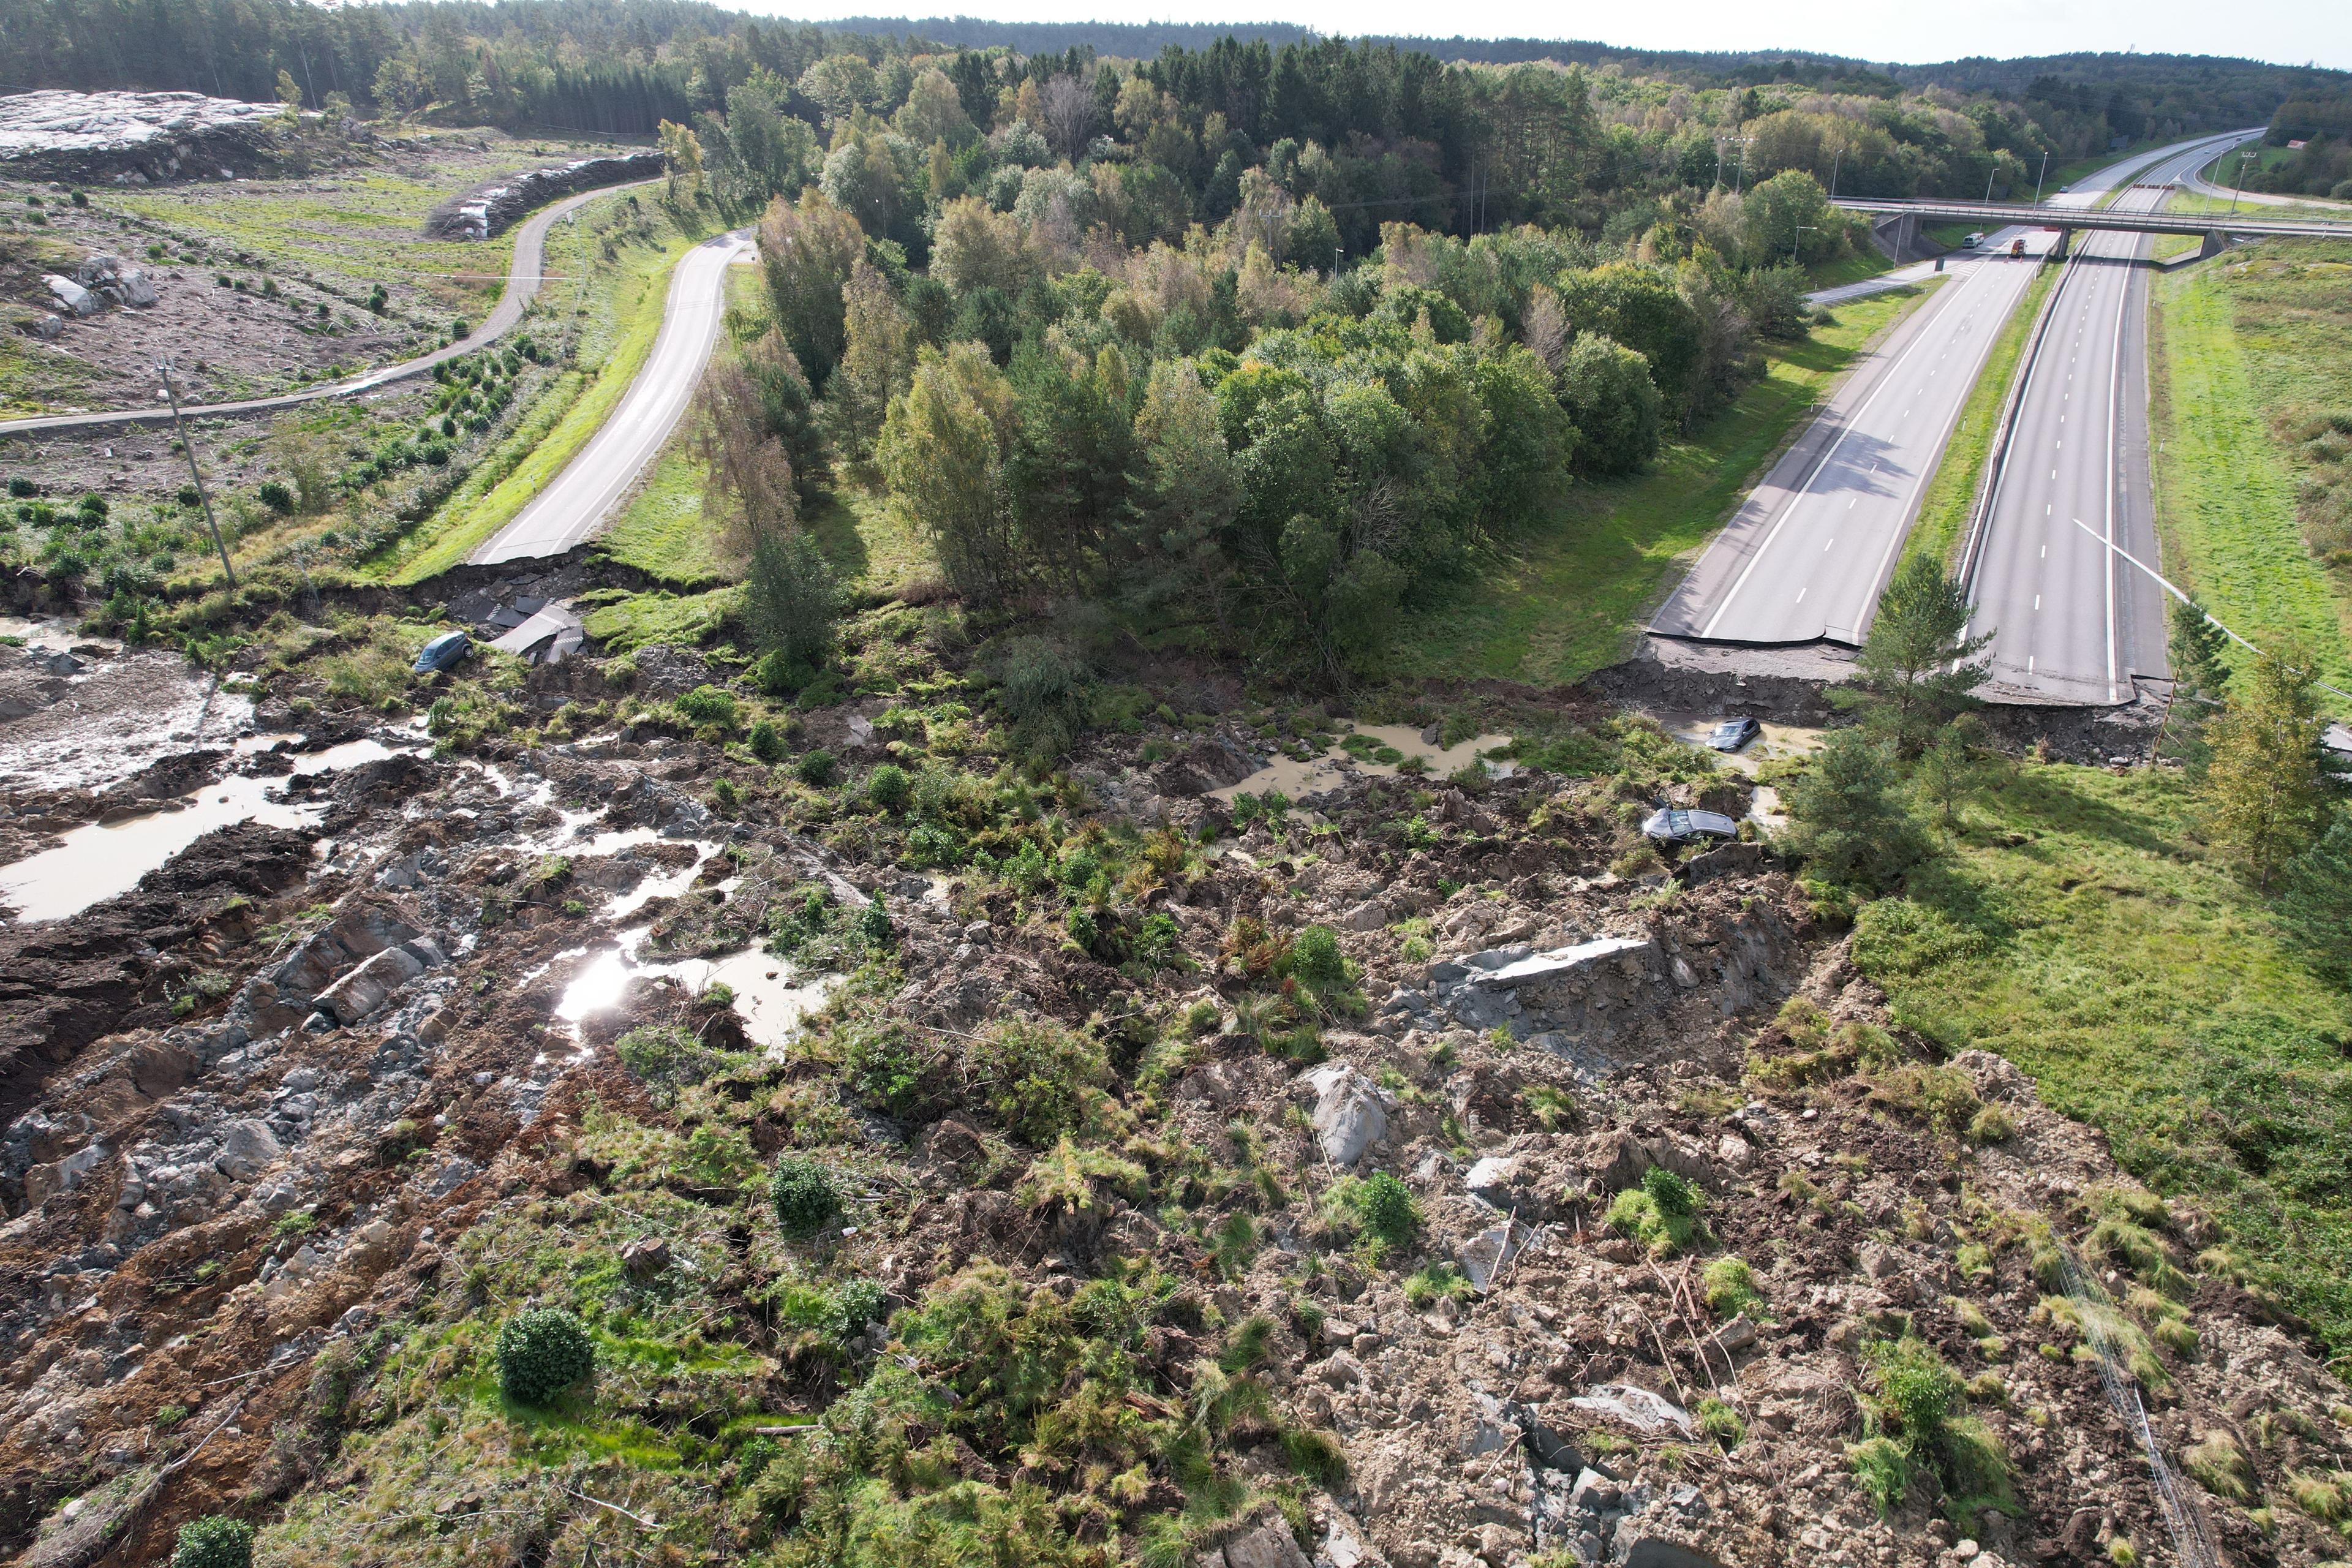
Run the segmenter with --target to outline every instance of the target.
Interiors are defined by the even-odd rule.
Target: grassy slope
[[[2158,518],[2168,575],[2198,593],[2221,620],[2259,644],[2293,635],[2307,641],[2340,686],[2352,675],[2352,582],[2315,562],[2296,518],[2298,464],[2280,437],[2284,429],[2317,414],[2352,410],[2352,319],[2344,301],[2352,247],[2305,242],[2288,247],[2274,243],[2251,258],[2199,265],[2156,282],[2150,341]]]
[[[1839,307],[1837,325],[1820,330],[1811,341],[1776,350],[1768,374],[1696,437],[1668,446],[1652,472],[1629,480],[1576,486],[1563,498],[1552,529],[1478,566],[1473,576],[1407,619],[1390,661],[1399,674],[1445,677],[1495,677],[1540,683],[1570,681],[1622,657],[1630,629],[1688,557],[1728,518],[1801,420],[1810,416],[1835,375],[1852,363],[1865,344],[1923,297],[1906,289]]]
[[[2045,265],[2005,325],[1938,463],[1905,548],[1906,555],[1932,552],[1937,560],[1948,563],[1959,545],[1977,495],[2002,408],[2036,318],[2063,268]]]
[[[624,245],[614,261],[588,273],[587,297],[578,307],[588,318],[576,360],[581,374],[560,385],[436,513],[405,538],[378,567],[388,582],[413,584],[453,568],[511,519],[551,480],[601,426],[648,357],[660,328],[673,265],[707,232],[697,227],[679,230],[658,203],[646,202],[643,210],[657,216],[655,245]],[[586,264],[587,226],[584,222],[560,226],[549,240],[551,272],[572,273]]]
[[[2326,990],[2280,945],[2258,900],[2189,843],[2189,793],[2178,773],[2143,769],[2126,774],[2030,763],[1992,795],[1953,852],[1914,876],[1909,900],[1887,900],[1865,910],[1855,941],[1856,962],[1888,991],[1903,1018],[1952,1047],[1998,1050],[2035,1078],[2049,1103],[2105,1131],[2124,1165],[2168,1194],[2192,1194],[2210,1207],[2256,1280],[2283,1297],[2337,1351],[2352,1345],[2352,998]],[[1932,912],[1918,931],[1900,934],[1903,917],[1919,906]]]
[[[1805,268],[1809,287],[1817,289],[1833,288],[1865,280],[1893,269],[1896,264],[1868,243],[1861,242],[1848,254],[1834,260],[1811,264]]]

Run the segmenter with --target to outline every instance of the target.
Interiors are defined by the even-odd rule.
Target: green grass
[[[1628,480],[1576,486],[1560,500],[1553,527],[1477,565],[1469,578],[1407,618],[1391,650],[1391,666],[1399,674],[1436,677],[1492,677],[1546,684],[1575,680],[1623,657],[1633,629],[1680,569],[1727,519],[1800,423],[1811,416],[1832,380],[1879,334],[1924,297],[1919,290],[1900,289],[1838,308],[1836,325],[1818,330],[1809,342],[1776,350],[1768,373],[1695,438],[1668,445],[1652,472]]]
[[[1938,462],[1905,547],[1905,554],[1930,553],[1948,564],[1960,546],[1978,494],[2001,411],[2034,322],[2063,268],[2047,265],[2042,267],[2019,307],[2013,310],[1997,341]]]
[[[677,595],[662,592],[626,595],[589,610],[583,619],[585,634],[615,654],[625,654],[653,643],[691,647],[716,635],[728,618],[740,608],[742,597],[740,586],[729,586],[697,594]]]
[[[1810,265],[1805,268],[1810,289],[1818,290],[1864,281],[1893,269],[1897,264],[1866,242],[1859,245],[1846,255],[1834,260]]]
[[[2256,251],[2193,267],[2157,281],[2152,300],[2151,370],[2157,514],[2168,576],[2199,594],[2220,619],[2259,645],[2294,636],[2308,643],[2336,686],[2352,682],[2352,548],[2331,529],[2317,541],[2334,560],[2316,560],[2299,510],[2299,487],[2311,487],[2312,528],[2321,532],[2330,506],[2341,512],[2349,479],[2326,438],[2305,440],[2310,424],[2334,413],[2352,416],[2352,315],[2346,291],[2352,279],[2352,246],[2335,242],[2271,242]]]
[[[743,574],[740,553],[727,547],[722,530],[705,515],[702,503],[708,473],[683,430],[667,446],[621,515],[596,542],[600,555],[636,569],[659,583],[681,589],[704,589],[737,581]]]
[[[2211,1211],[2252,1283],[2282,1298],[2333,1351],[2352,1349],[2352,998],[2326,988],[2283,945],[2260,901],[2192,843],[2190,793],[2178,773],[2138,769],[2127,774],[2030,763],[1981,805],[1949,853],[1914,874],[1907,897],[1867,906],[1856,929],[1854,961],[1889,994],[1898,1019],[1956,1050],[1976,1047],[2003,1054],[2034,1077],[2047,1103],[2103,1131],[2126,1168],[2168,1194],[2189,1194]]]
[[[560,385],[425,522],[408,534],[373,567],[386,581],[411,584],[451,569],[520,513],[604,424],[651,352],[662,321],[672,267],[704,236],[694,224],[681,231],[658,204],[647,202],[641,209],[663,218],[645,232],[648,242],[621,245],[613,262],[590,273],[586,300],[572,308],[587,311],[591,330],[584,331],[576,360],[581,374]],[[583,222],[550,237],[551,270],[586,265],[585,257],[559,255],[585,248],[588,228]],[[590,206],[598,210],[631,198],[618,194]]]
[[[2181,189],[2168,198],[2164,208],[2168,214],[2200,216],[2213,215],[2275,220],[2309,219],[2318,221],[2347,222],[2352,216],[2343,204],[2297,202],[2284,205],[2239,201],[2233,205],[2230,196],[2216,197]]]

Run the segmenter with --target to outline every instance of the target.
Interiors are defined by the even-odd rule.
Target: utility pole
[[[2241,172],[2238,180],[2233,183],[2231,212],[2234,214],[2246,173],[2246,165],[2259,158],[2259,153],[2252,148],[2240,152]]]
[[[1996,158],[1989,170],[1987,188],[1984,198],[1984,204],[1990,205],[1993,184],[1999,171],[1999,162]]]
[[[1816,226],[1806,226],[1800,223],[1795,226],[1795,232],[1792,236],[1791,266],[1797,265],[1801,235],[1804,232],[1820,232]]]
[[[1740,158],[1735,180],[1735,195],[1741,194],[1744,187],[1744,178],[1746,148],[1755,139],[1751,136],[1733,138],[1741,148]]]
[[[2037,205],[2041,202],[2049,153],[2046,149],[2042,157],[2040,170],[2037,174],[2036,194],[2035,200]]]
[[[1339,274],[1340,258],[1343,253],[1343,247],[1336,245],[1333,249],[1334,261],[1332,272],[1332,280],[1335,285]]]
[[[233,568],[215,517],[195,453],[183,421],[175,390],[171,378],[171,362],[167,356],[157,367],[172,410],[174,430],[185,455],[208,528],[221,562],[228,588],[234,591],[237,585]]]
[[[1833,157],[1832,178],[1829,193],[1830,198],[1833,203],[1837,186],[1839,169],[1842,163],[1842,147]]]

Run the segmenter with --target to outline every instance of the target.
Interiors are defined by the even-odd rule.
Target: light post
[[[1741,149],[1739,162],[1735,180],[1735,195],[1741,194],[1744,187],[1744,179],[1746,147],[1754,141],[1754,136],[1731,138]]]
[[[182,418],[175,390],[171,378],[171,362],[167,356],[157,367],[171,407],[175,433],[185,455],[207,526],[222,563],[228,588],[234,591],[237,584],[225,544],[217,526],[198,462]]]
[[[1340,266],[1340,258],[1343,253],[1343,247],[1335,245],[1333,251],[1334,262],[1332,271],[1332,282],[1336,284]]]
[[[1795,232],[1792,236],[1791,258],[1791,266],[1797,265],[1802,232],[1819,232],[1817,226],[1807,226],[1800,223],[1795,226]]]
[[[1830,198],[1833,203],[1837,186],[1839,171],[1842,163],[1842,147],[1833,157],[1832,178],[1829,193]]]
[[[2049,154],[2046,149],[2042,157],[2040,169],[2037,174],[2036,193],[2035,201],[2038,205],[2042,199],[2043,181],[2046,176],[2047,161]]]
[[[2231,212],[2234,214],[2246,173],[2246,165],[2259,159],[2259,153],[2252,148],[2240,152],[2241,172],[2238,179],[2232,185]]]

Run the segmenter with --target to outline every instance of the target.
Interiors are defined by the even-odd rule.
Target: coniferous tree
[[[1791,821],[1789,846],[1822,881],[1870,891],[1886,891],[1928,851],[1927,842],[1904,802],[1889,747],[1856,729],[1833,730],[1806,772],[1789,784],[1786,796]]]
[[[1985,680],[1990,666],[1974,659],[1991,640],[1990,635],[1966,635],[1971,611],[1963,589],[1930,555],[1917,554],[1903,563],[1885,593],[1856,661],[1854,682],[1832,689],[1832,701],[1843,708],[1859,710],[1864,725],[1874,736],[1889,741],[1901,759],[1919,757],[1938,731],[1974,704],[1973,691]]]
[[[2245,879],[2261,890],[2269,890],[2287,864],[2314,843],[2325,820],[2326,803],[2322,731],[2309,662],[2297,649],[2259,655],[2250,671],[2232,688],[2229,702],[2208,728],[2210,754],[2199,789],[2205,834]]]
[[[2174,685],[2160,744],[2165,754],[2177,756],[2200,772],[2210,756],[2205,731],[2228,693],[2229,671],[2223,657],[2228,647],[2228,637],[2194,597],[2168,603],[2168,658]]]
[[[2333,814],[2326,833],[2285,866],[2277,910],[2316,970],[2338,984],[2352,986],[2352,809],[2339,806]]]

